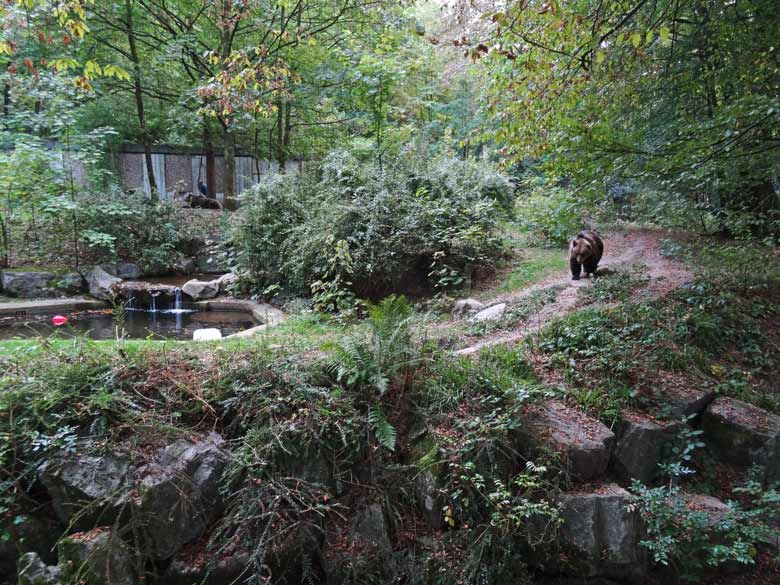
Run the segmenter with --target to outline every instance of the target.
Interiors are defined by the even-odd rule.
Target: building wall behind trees
[[[169,199],[177,191],[184,193],[198,191],[198,180],[206,181],[206,155],[198,152],[185,152],[169,147],[157,147],[152,155],[152,164],[155,179],[162,199]],[[124,146],[116,155],[115,161],[116,170],[124,187],[128,189],[139,189],[150,195],[143,149],[141,145]],[[238,195],[259,181],[266,174],[279,172],[278,163],[238,154],[236,158],[236,169],[234,181],[234,191]],[[224,189],[224,156],[214,155],[215,185],[217,185],[217,198],[222,200]],[[305,163],[302,159],[288,160],[285,166],[286,172],[298,172],[304,168]]]

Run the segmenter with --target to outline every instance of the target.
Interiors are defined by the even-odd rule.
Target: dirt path
[[[611,269],[636,265],[649,280],[634,295],[637,300],[652,300],[663,296],[691,279],[691,273],[681,262],[662,256],[659,249],[659,240],[669,237],[664,232],[649,230],[632,230],[619,232],[604,234],[605,253],[598,270]],[[580,288],[592,285],[592,280],[584,278],[578,281],[571,280],[571,275],[566,272],[523,289],[497,297],[485,305],[491,305],[500,302],[516,302],[540,290],[553,286],[565,286],[553,302],[546,305],[534,316],[522,323],[518,328],[486,337],[471,345],[455,352],[458,355],[469,355],[491,346],[516,342],[530,334],[537,332],[553,318],[573,311],[577,305]]]

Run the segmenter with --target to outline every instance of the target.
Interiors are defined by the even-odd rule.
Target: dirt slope
[[[652,230],[632,230],[603,234],[605,252],[598,270],[625,268],[631,266],[637,267],[650,280],[634,295],[640,300],[652,300],[663,296],[672,290],[691,280],[692,276],[690,272],[681,262],[662,256],[659,250],[659,240],[669,237],[666,233]],[[502,302],[511,302],[520,300],[539,290],[560,284],[566,287],[557,296],[555,300],[514,330],[501,332],[484,338],[469,346],[455,352],[459,355],[470,355],[484,348],[499,344],[513,343],[540,329],[555,317],[571,312],[576,308],[581,288],[591,286],[593,281],[584,278],[578,281],[572,281],[570,273],[566,272],[523,289],[497,297],[486,305]]]

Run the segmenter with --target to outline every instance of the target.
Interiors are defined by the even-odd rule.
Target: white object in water
[[[193,332],[193,341],[206,341],[217,340],[222,339],[222,335],[219,329],[213,328],[207,328],[203,329],[198,329]]]

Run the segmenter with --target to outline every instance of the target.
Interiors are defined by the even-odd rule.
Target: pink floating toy
[[[69,320],[66,316],[59,315],[55,315],[57,316],[52,317],[51,321],[54,326],[59,327],[67,324]]]

